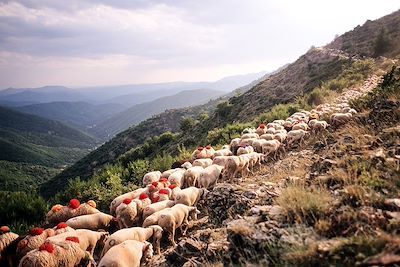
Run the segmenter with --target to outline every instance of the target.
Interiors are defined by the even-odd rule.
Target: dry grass
[[[302,187],[290,186],[282,190],[282,194],[276,199],[275,198],[275,203],[285,208],[288,212],[290,217],[295,220],[299,222],[308,223],[306,222],[312,223],[324,215],[328,212],[333,200],[329,193],[325,190],[320,190],[310,191]]]

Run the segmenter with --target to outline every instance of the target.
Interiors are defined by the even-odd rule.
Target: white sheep
[[[75,231],[76,230],[72,228],[67,225],[67,224],[63,222],[61,223],[60,223],[56,226],[53,228],[55,235],[58,235],[62,233],[67,232]]]
[[[68,238],[64,241],[56,244],[49,242],[42,244],[39,248],[29,253],[22,258],[18,266],[21,267],[57,267],[61,266],[66,267],[72,267],[79,266],[84,260],[90,259],[90,255],[79,247],[79,239],[75,237]]]
[[[130,198],[132,199],[136,198],[141,194],[148,190],[147,188],[140,188],[133,191],[129,192],[128,192],[113,199],[113,200],[110,205],[110,214],[114,216],[116,208],[122,203],[124,199]]]
[[[242,146],[238,148],[237,153],[238,156],[244,154],[248,154],[254,152],[254,148],[250,145],[246,146]],[[259,140],[254,140],[257,141]]]
[[[158,224],[165,232],[170,234],[170,239],[173,245],[176,246],[175,239],[175,232],[177,228],[182,228],[182,234],[184,235],[186,234],[189,218],[196,220],[198,211],[195,207],[191,207],[182,204],[178,204],[167,210],[162,210],[158,217]]]
[[[260,139],[255,141],[254,141],[252,145],[252,148],[253,146],[255,152],[259,152],[260,153],[262,152],[262,148],[263,144],[264,144],[268,141],[264,139]]]
[[[222,149],[215,151],[214,156],[214,158],[218,156],[229,156],[233,155],[232,150],[231,152],[230,148],[224,148],[226,149]]]
[[[244,139],[258,139],[259,137],[260,136],[256,133],[246,133],[248,134],[243,134],[241,137],[242,141]]]
[[[29,252],[35,249],[38,249],[43,242],[48,238],[48,237],[56,235],[53,229],[34,228],[33,228],[27,236],[21,240],[19,242],[17,246],[16,253],[19,257],[21,257],[25,255]]]
[[[145,219],[149,216],[156,212],[166,208],[172,207],[175,203],[174,201],[170,200],[165,200],[159,202],[153,203],[146,207],[143,211],[143,219]]]
[[[179,170],[181,170],[181,168],[175,168],[174,169],[170,169],[163,172],[161,176],[161,180],[163,178],[167,178],[167,180],[169,176],[173,173]],[[182,168],[187,169],[186,166],[188,166],[188,164],[192,165],[191,164],[190,162],[186,162],[180,166],[182,167]]]
[[[67,225],[75,229],[87,229],[96,231],[97,230],[102,229],[106,230],[119,227],[118,226],[118,224],[117,220],[112,216],[101,212],[99,213],[87,215],[84,215],[72,218],[66,221]]]
[[[298,130],[293,130],[289,131],[287,137],[286,141],[288,146],[290,146],[293,142],[298,141],[301,146],[304,142],[304,140],[309,134],[309,132],[304,130],[300,130],[302,129]]]
[[[141,242],[134,240],[127,240],[119,244],[112,247],[103,257],[100,261],[97,267],[139,267],[143,263],[147,262],[153,255],[153,249],[151,244],[147,242]]]
[[[260,137],[261,135],[266,133],[267,128],[265,124],[260,124],[256,130],[256,132]]]
[[[282,149],[284,151],[283,145],[282,147],[280,142],[279,141],[275,139],[273,140],[269,140],[265,143],[263,144],[262,149],[262,153],[266,156],[273,154],[273,158],[276,159],[276,157]]]
[[[211,165],[212,164],[212,160],[211,158],[208,158],[204,159],[198,159],[194,160],[192,165],[195,166],[199,166],[203,168],[205,168]]]
[[[180,191],[176,196],[175,199],[175,205],[178,204],[183,204],[189,206],[196,206],[196,205],[201,198],[205,196],[208,191],[206,189],[202,188],[193,187],[189,187]]]
[[[240,146],[241,138],[235,138],[231,140],[230,145],[229,145],[231,150],[233,154],[236,154],[237,150],[239,147]]]
[[[274,138],[275,139],[282,143],[286,140],[287,136],[287,133],[281,132],[277,132],[279,133],[275,133]]]
[[[249,162],[247,157],[247,160],[242,157],[236,156],[230,156],[227,160],[226,164],[224,168],[224,176],[226,176],[231,182],[235,176],[236,178],[237,173],[240,172],[242,176],[246,176],[245,175],[248,170],[248,164]]]
[[[119,229],[132,227],[139,219],[141,214],[138,212],[138,208],[137,203],[138,202],[132,201],[132,199],[127,198],[117,207],[116,212],[116,218],[118,222],[119,226]]]
[[[158,181],[161,177],[162,173],[159,171],[151,171],[153,172],[146,173],[143,178],[143,185],[145,186],[151,184],[153,182]]]
[[[196,182],[199,178],[201,173],[204,169],[204,168],[199,166],[195,166],[195,167],[190,168],[184,172],[184,187],[196,186]]]
[[[44,224],[47,226],[53,226],[58,223],[63,222],[71,218],[78,216],[97,213],[101,211],[96,209],[96,204],[92,199],[86,203],[80,204],[79,200],[73,199],[70,202],[69,206],[63,206],[58,204],[53,206],[52,208],[46,215]]]
[[[89,252],[90,256],[93,257],[94,251],[96,247],[103,247],[105,242],[109,235],[108,232],[100,231],[93,231],[86,229],[78,229],[71,232],[65,232],[61,234],[50,237],[47,238],[45,242],[50,242],[54,244],[57,244],[64,241],[68,237],[79,237],[79,245],[82,250]]]
[[[180,187],[184,184],[184,176],[185,170],[180,170],[171,174],[168,178],[169,183],[171,184],[175,184]]]
[[[192,156],[191,155],[192,160],[203,158],[207,158],[207,152],[205,148],[201,146],[200,146],[195,150],[193,151]]]
[[[211,145],[207,145],[205,148],[206,154],[206,158],[213,158],[214,156],[215,151],[213,147]]]
[[[0,227],[0,257],[1,255],[7,247],[9,245],[15,240],[19,237],[19,235],[11,232],[10,231],[9,227],[5,226],[1,226],[3,227]]]
[[[228,156],[217,156],[215,157],[214,157],[213,161],[213,165],[218,165],[224,167],[228,158],[230,157]]]
[[[260,139],[269,140],[273,140],[274,138],[274,134],[262,134],[264,135],[260,136]]]
[[[352,113],[333,113],[330,118],[332,126],[333,125],[339,125],[348,122],[352,117]]]
[[[111,235],[109,237],[106,241],[101,255],[103,256],[109,251],[111,247],[118,245],[127,240],[135,240],[141,242],[148,241],[151,237],[153,240],[153,245],[159,255],[160,253],[160,242],[162,235],[163,229],[157,225],[153,225],[146,228],[140,227],[135,227],[122,229],[117,231]]]
[[[292,126],[292,130],[297,130],[301,129],[307,131],[309,128],[307,123],[303,121],[299,121]]]
[[[223,169],[225,165],[224,163],[224,166],[216,165],[218,164],[213,164],[202,171],[198,180],[197,181],[197,186],[201,188],[208,188],[214,186],[219,178],[221,178]]]

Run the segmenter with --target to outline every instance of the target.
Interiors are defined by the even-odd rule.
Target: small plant
[[[319,218],[326,214],[331,206],[332,202],[332,198],[328,192],[324,190],[316,190],[312,192],[307,190],[304,187],[290,186],[282,190],[282,193],[275,201],[276,204],[281,206],[287,210],[290,218],[294,220],[306,223],[313,223]]]

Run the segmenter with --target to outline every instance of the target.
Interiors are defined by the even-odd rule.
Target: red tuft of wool
[[[44,229],[42,228],[32,228],[30,232],[30,235],[34,236],[39,235],[41,235],[44,231]]]
[[[162,178],[158,181],[163,183],[168,182],[168,179],[166,178]]]
[[[170,193],[171,192],[167,189],[161,189],[160,191],[159,189],[159,194],[165,194],[169,195]]]
[[[172,190],[178,186],[176,184],[172,184],[167,188],[170,188]]]
[[[142,193],[141,195],[140,193],[139,199],[142,200],[148,198],[149,198],[147,194],[146,193]]]
[[[212,148],[211,145],[207,145],[206,148],[207,149],[211,149]]]
[[[154,182],[151,184],[155,187],[159,186],[158,185],[158,182]]]
[[[127,198],[123,200],[123,203],[127,205],[131,203],[132,201],[132,199],[128,198]]]
[[[39,251],[46,251],[50,253],[53,253],[55,248],[54,247],[52,243],[48,242],[45,242],[47,243],[43,243],[39,248]]]
[[[156,188],[156,186],[152,185],[150,185],[149,189],[150,191],[154,191]]]
[[[159,196],[155,197],[154,196],[151,200],[152,203],[155,203],[159,201]]]
[[[10,228],[7,226],[3,226],[1,227],[0,228],[0,234],[6,233],[10,232]]]
[[[69,226],[64,222],[62,222],[57,225],[57,229],[63,229]]]
[[[77,199],[71,199],[69,204],[69,208],[74,209],[76,209],[80,207],[80,201]]]
[[[260,123],[259,128],[263,129],[267,126],[265,124],[261,124]]]
[[[197,149],[198,151],[202,151],[204,148],[201,146],[200,145]]]
[[[79,238],[74,236],[69,236],[71,237],[68,237],[64,240],[69,241],[71,241],[76,243],[80,243]]]

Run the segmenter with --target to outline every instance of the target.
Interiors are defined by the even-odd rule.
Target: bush
[[[23,192],[18,192],[0,191],[0,225],[11,225],[15,226],[20,225],[38,225],[43,219],[49,208],[45,200],[40,196],[35,194],[31,194]],[[25,230],[23,226],[21,229],[21,230]]]
[[[302,187],[290,186],[283,190],[281,195],[275,200],[275,203],[283,207],[288,211],[289,217],[293,220],[301,221],[305,223],[309,222],[312,224],[325,214],[327,213],[332,202],[332,198],[327,191],[315,191],[311,192]]]

